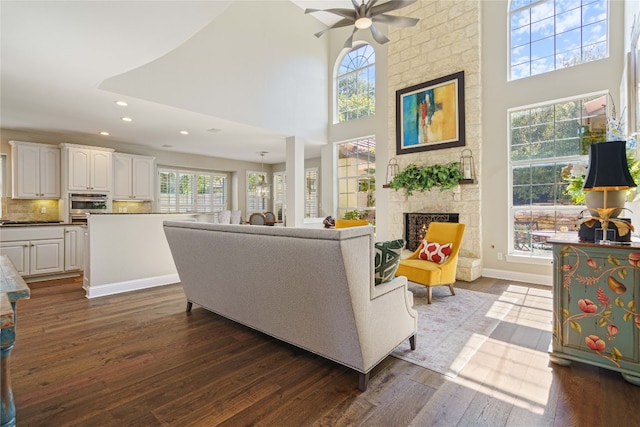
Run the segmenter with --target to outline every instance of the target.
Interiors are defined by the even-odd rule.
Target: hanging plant
[[[423,192],[437,186],[442,191],[453,188],[458,185],[463,178],[463,175],[459,168],[459,161],[444,164],[437,164],[430,166],[423,166],[419,167],[414,164],[410,164],[396,175],[389,184],[390,187],[396,189],[404,188],[408,195],[412,195],[415,190]]]

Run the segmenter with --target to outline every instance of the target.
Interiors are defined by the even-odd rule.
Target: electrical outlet
[[[46,214],[46,207],[41,207],[41,214]]]
[[[123,208],[121,207],[119,207],[118,210],[119,213],[122,213],[123,212]]]
[[[123,213],[127,213],[127,207],[124,207],[123,209]]]
[[[497,256],[497,260],[502,261],[503,259],[503,253],[501,252],[499,252],[495,255]]]

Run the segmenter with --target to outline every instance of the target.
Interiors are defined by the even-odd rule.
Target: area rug
[[[417,346],[416,350],[410,350],[408,340],[393,351],[391,355],[450,377],[455,378],[511,309],[516,299],[507,297],[462,289],[455,289],[456,295],[452,296],[447,286],[432,288],[432,304],[426,304],[426,287],[409,283],[409,289],[414,293],[414,307],[419,313],[418,323]]]

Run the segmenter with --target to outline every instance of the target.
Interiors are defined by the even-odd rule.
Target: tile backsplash
[[[152,213],[152,202],[139,202],[117,201],[112,201],[112,213]]]
[[[33,200],[13,199],[9,197],[2,197],[2,219],[20,221],[52,221],[59,220],[59,200],[55,199],[43,199]]]

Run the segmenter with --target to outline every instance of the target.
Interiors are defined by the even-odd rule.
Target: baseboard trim
[[[160,286],[178,283],[180,280],[178,274],[165,275],[114,283],[96,286],[84,286],[87,299],[127,292]]]
[[[482,276],[485,277],[516,281],[520,282],[531,283],[540,285],[551,286],[553,285],[553,279],[551,275],[542,275],[516,272],[512,271],[493,269],[482,269]]]

